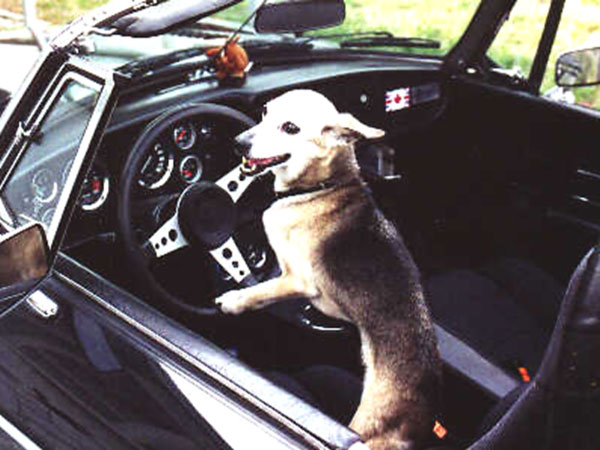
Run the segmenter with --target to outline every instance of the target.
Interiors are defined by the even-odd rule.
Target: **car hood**
[[[159,35],[171,29],[189,22],[196,21],[242,1],[240,0],[122,0],[115,0],[86,14],[72,22],[54,37],[50,43],[52,49],[64,48],[70,45],[78,39],[92,32],[96,32],[100,29],[107,29],[107,32],[115,32],[127,36],[152,36]]]
[[[198,0],[194,1],[186,0],[170,0],[152,7],[147,8],[139,12],[129,14],[119,19],[111,24],[111,28],[116,29],[118,33],[124,35],[141,37],[159,35],[173,28],[186,23],[196,21],[201,18],[212,14],[242,1],[243,0]]]

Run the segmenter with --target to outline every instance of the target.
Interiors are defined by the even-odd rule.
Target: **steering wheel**
[[[193,305],[184,301],[164,288],[149,267],[154,262],[187,247],[194,247],[209,255],[231,279],[240,285],[247,286],[256,282],[252,273],[233,235],[238,217],[238,200],[255,179],[241,172],[241,163],[214,181],[203,179],[190,184],[181,192],[171,197],[176,197],[174,211],[141,245],[135,231],[132,212],[133,206],[132,195],[137,186],[141,167],[152,147],[167,130],[182,120],[201,116],[226,122],[229,130],[238,128],[240,132],[255,125],[254,120],[242,113],[226,106],[211,104],[189,104],[174,108],[162,114],[147,125],[137,140],[125,163],[121,177],[118,206],[118,223],[126,254],[133,263],[133,269],[139,280],[158,299],[186,311],[202,315],[212,315],[219,311],[213,304]]]

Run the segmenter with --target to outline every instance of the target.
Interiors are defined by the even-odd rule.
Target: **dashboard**
[[[287,90],[295,88],[308,88],[320,91],[329,97],[341,111],[348,111],[367,123],[398,132],[407,127],[422,126],[436,118],[443,105],[438,61],[415,59],[400,65],[397,60],[386,61],[365,61],[349,60],[334,63],[330,61],[310,64],[291,64],[285,67],[258,66],[253,69],[245,85],[237,88],[221,87],[214,81],[192,82],[180,85],[158,87],[149,92],[132,91],[122,96],[91,169],[83,185],[78,209],[71,227],[70,240],[72,244],[93,234],[115,231],[117,194],[122,170],[130,153],[148,125],[159,119],[160,114],[186,104],[210,103],[228,106],[258,121],[264,103]],[[138,175],[136,196],[142,199],[151,200],[179,193],[187,186],[201,180],[215,180],[240,162],[240,155],[236,154],[233,139],[243,129],[233,129],[229,123],[204,117],[186,117],[171,126],[153,142]],[[385,110],[386,93],[399,88],[409,89],[413,97],[409,108],[391,113]],[[389,162],[393,157],[393,150],[385,149],[360,158],[362,164],[380,172],[386,166],[386,175],[393,175]]]

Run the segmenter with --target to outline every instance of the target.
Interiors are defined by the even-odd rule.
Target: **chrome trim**
[[[569,196],[571,197],[569,198],[578,202],[582,203],[595,207],[599,208],[600,207],[600,203],[597,202],[589,199],[590,198],[580,195],[575,195],[577,194]]]
[[[152,152],[156,152],[156,147],[159,146],[168,158],[167,163],[166,171],[158,180],[148,186],[145,181],[141,177],[141,171],[145,168],[145,164],[138,173],[139,177],[138,180],[138,184],[144,188],[150,190],[154,190],[158,189],[162,187],[168,182],[172,175],[174,170],[174,157],[173,153],[167,148],[160,143],[156,143],[151,149],[149,153],[149,157],[152,158]]]
[[[0,198],[0,221],[5,225],[10,228],[15,228],[15,223],[13,218],[10,214],[2,198]]]
[[[102,191],[100,197],[94,202],[90,204],[85,205],[81,205],[81,209],[87,212],[94,211],[100,208],[104,204],[108,197],[110,190],[110,182],[108,176],[104,176],[103,180]]]
[[[74,186],[77,176],[89,147],[92,138],[96,131],[97,124],[104,111],[104,106],[108,97],[111,93],[113,86],[109,78],[104,85],[94,81],[74,71],[70,71],[66,73],[58,73],[51,85],[52,92],[33,122],[26,130],[39,129],[62,92],[67,83],[74,81],[100,94],[98,98],[81,139],[68,176],[56,204],[53,219],[47,230],[47,240],[51,248],[65,209]],[[0,183],[0,194],[4,195],[4,188],[9,183],[15,169],[29,147],[27,140],[20,144],[17,155],[13,160],[7,170],[4,178]],[[3,165],[11,150],[10,148],[0,165]],[[73,67],[78,68],[77,60]]]
[[[194,155],[187,155],[180,161],[179,168],[179,175],[182,181],[188,184],[192,184],[196,182],[201,178],[203,171],[203,165],[198,156]],[[195,160],[197,164],[198,170],[191,179],[187,180],[183,176],[184,165],[191,160]]]
[[[55,272],[55,277],[69,286],[94,301],[100,306],[120,319],[148,338],[162,346],[201,371],[206,375],[245,401],[254,406],[269,417],[290,430],[303,440],[305,444],[309,445],[313,448],[326,450],[330,448],[306,430],[284,415],[217,371],[164,338],[143,324],[137,321],[77,282],[59,272]]]
[[[577,169],[576,173],[579,175],[585,176],[600,181],[600,174],[583,169]]]
[[[58,306],[56,302],[43,292],[39,290],[35,290],[27,299],[26,302],[30,308],[43,318],[49,319],[55,316],[58,312]]]
[[[192,406],[202,417],[232,449],[243,449],[248,448],[248,442],[252,443],[252,448],[273,449],[305,449],[305,446],[292,439],[266,422],[253,415],[226,396],[182,371],[178,368],[161,360],[158,365],[167,374],[176,387]]]
[[[48,238],[49,246],[52,248],[55,237],[61,222],[70,197],[71,195],[83,162],[89,150],[93,136],[94,136],[99,122],[104,113],[106,103],[111,95],[113,87],[111,83],[111,79],[107,79],[105,85],[94,82],[76,73],[69,74],[75,76],[71,78],[76,82],[80,82],[85,86],[91,89],[97,89],[99,95],[80,142],[72,164],[58,201],[55,207],[56,211],[49,226],[48,233]],[[69,76],[67,75],[64,80],[68,80]],[[59,88],[56,92],[60,92]]]
[[[0,414],[0,428],[9,435],[9,436],[26,450],[42,450],[42,448],[40,447],[14,425],[10,421]]]

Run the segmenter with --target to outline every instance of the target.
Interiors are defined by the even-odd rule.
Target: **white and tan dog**
[[[246,170],[253,174],[269,169],[275,174],[275,190],[281,196],[263,215],[264,226],[270,243],[276,254],[282,272],[280,276],[251,287],[225,293],[215,301],[224,312],[236,314],[286,299],[304,297],[325,314],[354,323],[360,332],[365,375],[361,402],[350,425],[367,443],[372,450],[417,448],[431,433],[438,395],[440,378],[440,365],[435,335],[420,283],[418,271],[397,230],[379,211],[360,177],[353,146],[358,139],[381,138],[385,132],[364,125],[349,114],[339,113],[329,100],[314,91],[296,89],[269,102],[261,123],[240,135],[238,140],[247,150]]]

